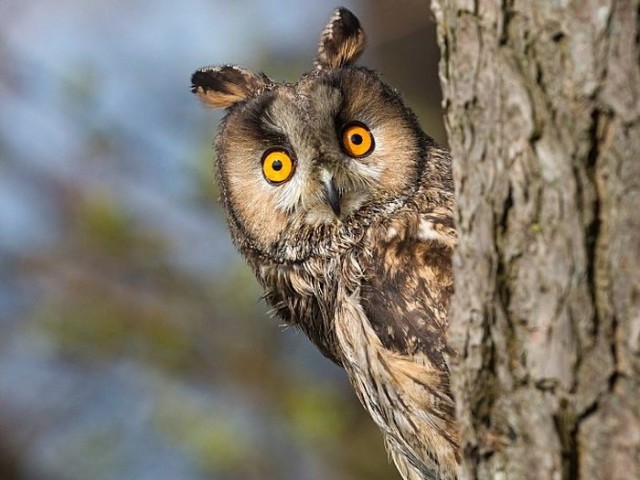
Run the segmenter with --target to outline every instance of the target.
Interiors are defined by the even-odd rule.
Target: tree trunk
[[[493,1],[433,0],[442,56],[440,69],[458,200],[457,223],[461,239],[454,260],[456,289],[451,312],[450,343],[460,354],[451,367],[463,442],[463,479],[640,479],[640,0]]]

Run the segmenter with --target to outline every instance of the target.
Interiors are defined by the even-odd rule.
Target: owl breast
[[[295,254],[304,258],[299,261],[275,261],[270,258],[247,256],[264,290],[264,297],[276,315],[289,324],[299,327],[316,345],[324,355],[339,365],[343,364],[341,351],[337,342],[334,317],[340,301],[337,293],[358,291],[365,278],[366,265],[370,265],[371,231],[375,224],[372,220],[384,214],[386,209],[369,207],[360,211],[346,222],[339,224],[312,226],[299,230],[298,240],[300,244],[295,247]],[[280,249],[287,249],[290,238],[283,240]],[[395,207],[387,206],[386,211],[392,211]]]
[[[265,298],[282,319],[300,327],[327,357],[345,368],[359,400],[383,432],[395,462],[406,479],[454,478],[458,462],[458,437],[446,358],[449,353],[446,344],[447,310],[452,291],[451,254],[456,238],[452,217],[453,195],[424,181],[401,202],[384,208],[372,205],[343,224],[336,224],[321,237],[315,230],[317,251],[303,261],[278,263],[261,260],[253,265],[265,289]],[[429,162],[422,173],[426,177],[451,181],[447,152],[432,148]]]
[[[413,198],[388,215],[380,215],[358,235],[331,235],[334,240],[322,253],[298,263],[278,264],[261,262],[258,274],[264,286],[267,300],[281,318],[300,327],[327,357],[345,368],[360,401],[383,432],[392,452],[404,452],[394,459],[400,470],[407,472],[405,478],[448,478],[440,472],[455,471],[457,463],[457,430],[454,422],[454,404],[451,396],[446,358],[446,313],[452,289],[450,255],[455,237],[448,204],[442,205],[438,194],[420,189]]]

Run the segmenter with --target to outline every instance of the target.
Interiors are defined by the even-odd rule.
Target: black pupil
[[[272,164],[272,166],[273,170],[278,171],[279,171],[282,169],[283,165],[281,161],[282,160],[274,160]]]
[[[354,134],[352,135],[351,135],[350,139],[353,144],[358,145],[362,144],[363,140],[363,137],[359,134]]]

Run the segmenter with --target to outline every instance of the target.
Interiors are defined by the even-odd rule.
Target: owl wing
[[[363,330],[367,339],[364,348],[370,361],[367,372],[353,375],[368,392],[360,392],[363,402],[371,402],[367,407],[382,428],[392,457],[405,479],[441,478],[453,479],[458,461],[458,435],[455,423],[455,407],[450,388],[446,355],[451,353],[446,345],[447,314],[450,297],[453,291],[451,257],[456,241],[456,234],[453,222],[453,193],[449,190],[423,188],[401,211],[371,231],[370,257],[360,292],[361,310],[365,318]]]
[[[451,191],[423,188],[400,211],[371,231],[371,255],[361,292],[363,307],[371,325],[385,348],[402,355],[424,354],[432,364],[445,371],[447,367],[444,356],[447,351],[446,341],[447,317],[449,302],[453,289],[451,258],[457,237],[453,221],[453,195]]]

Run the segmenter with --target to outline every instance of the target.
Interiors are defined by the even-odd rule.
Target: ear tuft
[[[271,82],[264,74],[257,74],[243,68],[232,65],[214,66],[204,67],[194,72],[191,78],[191,91],[196,94],[203,104],[212,108],[227,108],[256,94]]]
[[[322,32],[318,48],[318,52],[315,63],[317,69],[321,70],[326,69],[336,69],[353,64],[364,50],[366,43],[366,37],[358,19],[354,14],[344,7],[340,7],[334,11],[328,23]]]

